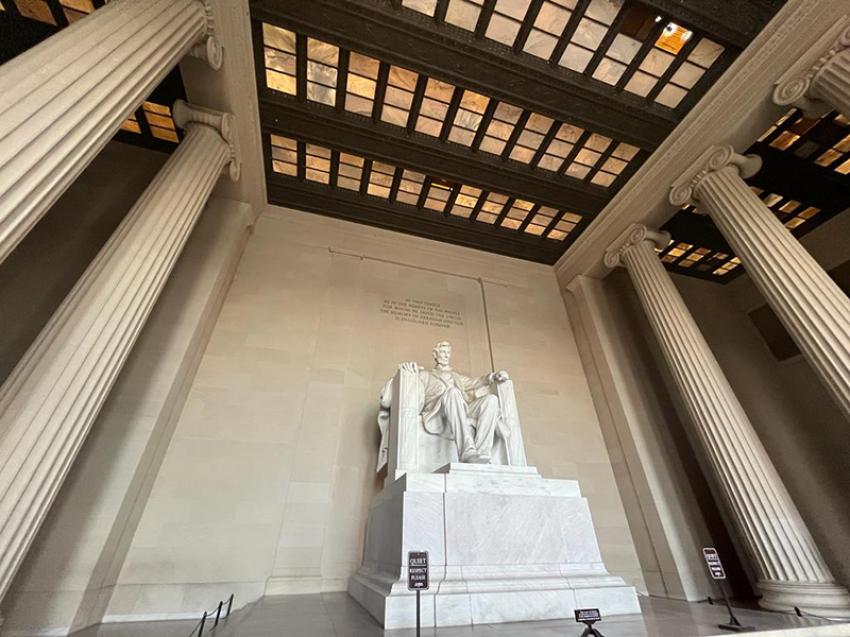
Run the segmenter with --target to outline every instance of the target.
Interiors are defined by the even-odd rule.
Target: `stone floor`
[[[327,637],[405,637],[415,635],[415,630],[383,631],[361,607],[343,592],[320,595],[291,596],[267,598],[233,615],[226,624],[204,634],[210,637],[270,637],[274,636]],[[603,620],[596,626],[605,637],[701,637],[727,634],[716,626],[728,618],[723,607],[644,597],[641,601],[643,614],[615,617]],[[570,620],[548,621],[422,629],[422,637],[580,637],[583,628]],[[806,620],[783,614],[742,609],[735,612],[742,622],[760,630],[797,629],[789,631],[789,636],[806,637],[817,635],[850,636],[850,625],[837,625],[815,620]],[[107,625],[77,633],[74,637],[189,637],[195,623],[181,621]]]

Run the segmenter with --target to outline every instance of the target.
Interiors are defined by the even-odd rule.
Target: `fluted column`
[[[722,370],[654,250],[667,244],[670,236],[653,232],[642,226],[633,226],[606,251],[605,262],[607,266],[625,265],[669,367],[720,489],[753,563],[762,595],[761,605],[768,609],[787,610],[797,606],[811,612],[832,617],[850,617],[850,596],[844,588],[837,585]]]
[[[691,201],[711,217],[745,267],[749,275],[846,415],[850,419],[850,300],[817,262],[765,204],[753,193],[743,180],[760,169],[761,161],[757,156],[744,157],[736,154],[730,146],[709,148],[697,163],[674,184],[669,199],[677,206]]]
[[[114,0],[0,67],[0,263],[4,259],[119,129],[122,123],[187,53],[208,59],[213,68],[220,68],[223,52],[212,34],[212,18],[202,0]]]
[[[828,30],[808,54],[803,56],[796,64],[780,77],[773,92],[773,103],[785,106],[795,106],[803,110],[809,117],[819,117],[832,110],[836,110],[850,117],[850,20],[845,16]]]
[[[231,179],[238,179],[238,166],[231,142],[232,116],[177,103],[174,108],[175,122],[186,131],[186,136],[109,240],[0,389],[0,599],[4,595],[35,534],[166,281],[223,168],[229,165]]]

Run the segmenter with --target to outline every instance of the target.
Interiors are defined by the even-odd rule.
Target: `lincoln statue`
[[[399,373],[409,380],[405,386],[409,388],[402,399],[404,404],[392,406],[394,378],[387,382],[382,392],[378,420],[382,435],[378,464],[379,469],[387,462],[390,442],[390,412],[398,408],[404,441],[421,440],[412,446],[405,444],[399,452],[405,455],[400,464],[408,463],[418,467],[435,466],[459,460],[464,463],[525,465],[525,457],[511,382],[506,371],[492,372],[479,377],[469,377],[455,371],[451,365],[452,345],[444,340],[433,348],[434,368],[427,370],[414,362],[404,362],[399,365]],[[423,440],[416,431],[422,431]],[[436,441],[429,444],[427,438]]]

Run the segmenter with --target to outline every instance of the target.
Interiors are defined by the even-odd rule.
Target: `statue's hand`
[[[505,382],[505,381],[509,380],[509,376],[507,372],[503,370],[493,373],[493,381],[499,383]]]
[[[421,369],[418,363],[409,361],[408,362],[404,362],[399,365],[399,369],[407,371],[414,373],[418,373]]]

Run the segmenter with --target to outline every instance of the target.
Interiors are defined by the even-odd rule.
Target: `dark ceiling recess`
[[[0,0],[0,64],[7,62],[74,22],[85,17],[105,4],[105,0]],[[123,124],[114,139],[120,141],[171,154],[182,137],[182,132],[175,127],[171,114],[171,107],[176,100],[187,98],[179,70],[176,66],[153,91],[139,107]]]
[[[269,202],[540,262],[554,264],[781,6],[780,0],[707,0],[695,4],[671,0],[313,0],[308,2],[250,0],[252,28]],[[706,249],[697,275],[720,280],[740,269],[726,245],[711,250],[707,240],[693,240],[681,254],[665,254],[667,266],[687,273],[699,247]],[[693,222],[683,232],[711,232],[710,222]]]

